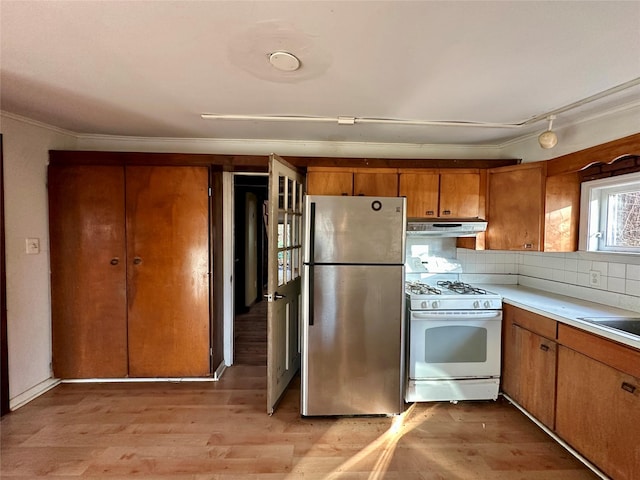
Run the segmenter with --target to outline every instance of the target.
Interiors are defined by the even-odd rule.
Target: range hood
[[[407,236],[422,236],[445,237],[473,237],[478,233],[486,231],[487,225],[487,221],[480,219],[431,219],[409,218],[407,221]]]

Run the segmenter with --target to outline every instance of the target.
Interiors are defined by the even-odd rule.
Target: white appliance
[[[405,287],[407,300],[408,348],[407,384],[404,398],[407,402],[477,400],[497,399],[500,373],[502,310],[501,297],[497,294],[457,281],[447,281],[430,282],[422,281],[407,281]]]
[[[304,253],[302,301],[302,343],[301,412],[304,416],[395,414],[403,412],[404,346],[404,300],[406,199],[397,197],[312,196],[306,196],[304,227]]]

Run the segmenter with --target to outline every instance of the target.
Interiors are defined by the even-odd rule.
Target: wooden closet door
[[[50,166],[48,180],[50,238],[53,374],[59,378],[90,378],[123,377],[127,375],[126,277],[124,181],[124,168],[120,166]]]
[[[129,374],[133,377],[176,377],[205,376],[210,374],[209,269],[208,202],[208,171],[207,167],[128,166],[126,170],[126,196]]]

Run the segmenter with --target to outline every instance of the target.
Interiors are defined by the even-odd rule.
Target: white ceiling
[[[254,139],[480,145],[495,145],[546,129],[546,121],[515,129],[382,125],[203,120],[201,113],[368,117],[416,120],[520,123],[640,77],[640,1],[500,1],[496,2],[376,1],[17,1],[3,0],[0,4],[1,50],[0,105],[3,110],[79,133],[152,137]],[[559,115],[553,126],[559,127],[640,102],[639,84],[622,92]],[[268,54],[277,50],[293,52],[303,65],[297,72],[279,72],[268,63]]]

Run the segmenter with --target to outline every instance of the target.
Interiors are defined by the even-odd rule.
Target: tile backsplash
[[[478,251],[458,249],[457,256],[469,281],[514,283],[539,289],[640,312],[640,257],[633,255],[604,254],[588,252],[555,253],[531,252]]]

